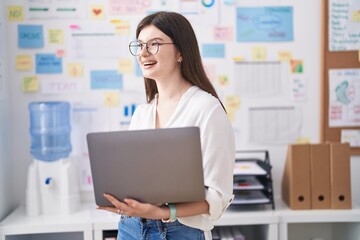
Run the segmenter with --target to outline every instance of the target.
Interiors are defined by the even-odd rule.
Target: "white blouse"
[[[185,225],[205,231],[206,239],[211,239],[211,235],[210,231],[213,227],[213,222],[219,218],[230,204],[233,199],[233,171],[235,159],[235,142],[233,129],[226,114],[219,101],[210,94],[193,85],[182,96],[173,114],[166,124],[165,128],[171,128],[192,126],[196,126],[200,128],[202,154],[203,158],[204,182],[207,188],[206,193],[206,200],[209,205],[209,214],[205,214],[177,219]],[[156,119],[157,95],[151,103],[142,104],[137,107],[132,118],[129,130],[141,129],[151,129],[155,128]]]

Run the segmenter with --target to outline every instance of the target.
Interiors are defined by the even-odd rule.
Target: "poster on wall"
[[[236,14],[236,36],[238,42],[268,42],[293,41],[293,7],[238,7]]]
[[[329,71],[329,127],[337,127],[360,126],[360,69],[333,69]]]
[[[356,51],[360,49],[360,1],[356,0],[330,0],[329,5],[329,51],[347,51],[356,50]]]

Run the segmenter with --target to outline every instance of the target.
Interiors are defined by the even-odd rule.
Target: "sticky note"
[[[360,10],[356,11],[352,11],[351,14],[351,20],[354,22],[360,22]]]
[[[64,42],[64,34],[63,30],[59,29],[49,29],[48,33],[49,39],[49,43],[52,44],[63,44]]]
[[[39,87],[39,84],[37,76],[28,76],[23,78],[22,86],[23,92],[34,92],[38,91]]]
[[[118,61],[118,68],[119,72],[124,73],[132,73],[133,71],[133,61],[129,59],[123,59]]]
[[[240,100],[239,96],[228,95],[225,99],[225,107],[227,111],[227,115],[228,115],[230,121],[233,122],[236,120],[236,111],[239,109],[240,105]]]
[[[111,22],[114,23],[115,27],[115,33],[121,35],[130,35],[130,23],[127,21],[120,21],[116,22]]]
[[[279,61],[290,61],[292,58],[292,52],[290,51],[280,50],[278,53],[278,57]]]
[[[293,59],[290,61],[291,73],[303,73],[303,61],[301,60],[295,60]]]
[[[104,106],[111,107],[118,107],[119,105],[119,101],[120,97],[118,92],[108,92],[110,93],[105,93],[104,100]]]
[[[24,71],[31,70],[32,70],[33,66],[33,63],[32,56],[28,55],[20,55],[16,56],[16,70]]]
[[[214,29],[214,40],[216,41],[220,41],[224,42],[225,41],[232,41],[233,37],[233,31],[231,27],[221,26],[215,26]]]
[[[57,74],[62,73],[62,59],[55,56],[57,55],[54,54],[36,54],[36,73],[39,74]]]
[[[239,62],[244,61],[244,57],[242,56],[235,56],[237,57],[233,57],[233,59],[235,62]]]
[[[94,5],[90,6],[90,18],[93,20],[103,20],[105,17],[105,10],[104,5]]]
[[[252,50],[252,60],[257,61],[265,61],[267,58],[267,52],[266,47],[253,47]]]
[[[311,143],[311,139],[308,137],[299,137],[296,141],[296,143],[301,144],[310,144]]]
[[[223,86],[227,86],[229,84],[229,80],[227,75],[219,75],[217,79],[218,85]]]
[[[122,75],[117,72],[118,71],[112,70],[95,70],[97,71],[92,71],[90,72],[91,84],[91,89],[121,89],[123,88],[123,84]]]
[[[83,75],[83,65],[78,63],[71,63],[67,65],[67,75],[70,77],[74,77],[74,78],[78,77],[82,77]]]
[[[202,56],[206,58],[224,58],[225,56],[225,45],[223,44],[203,44],[202,47]]]
[[[13,22],[18,21],[23,21],[24,19],[23,11],[23,7],[21,6],[8,6],[8,20]]]
[[[40,48],[44,47],[43,25],[18,25],[18,44],[19,48]]]

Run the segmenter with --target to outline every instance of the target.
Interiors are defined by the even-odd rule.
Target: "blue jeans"
[[[204,240],[204,233],[201,229],[192,228],[182,224],[178,221],[173,222],[165,223],[160,220],[150,220],[142,219],[138,217],[120,216],[118,227],[118,231],[117,240],[177,240]]]

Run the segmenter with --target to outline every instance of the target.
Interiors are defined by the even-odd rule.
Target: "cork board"
[[[329,5],[332,0],[323,0],[323,37],[322,35],[323,42],[322,57],[323,65],[322,87],[321,85],[322,93],[322,100],[321,104],[322,108],[321,121],[321,134],[320,134],[322,142],[341,142],[341,130],[346,129],[353,129],[360,130],[360,126],[350,127],[330,127],[329,124],[329,69],[343,69],[360,68],[359,55],[358,51],[329,51]],[[360,155],[360,147],[351,147],[351,155]]]

